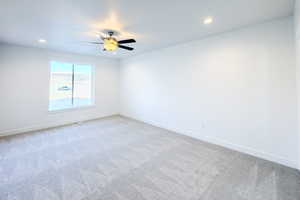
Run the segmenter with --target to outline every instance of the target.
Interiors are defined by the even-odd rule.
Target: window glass
[[[50,89],[50,97],[49,110],[58,110],[72,107],[72,78],[73,68],[72,64],[67,63],[51,62],[51,68]]]
[[[83,106],[92,104],[92,67],[88,65],[75,65],[74,68],[74,106]]]
[[[77,65],[69,63],[51,62],[50,88],[49,109],[51,111],[55,110],[59,110],[78,107],[92,105],[93,103],[93,70],[92,66],[88,65]]]

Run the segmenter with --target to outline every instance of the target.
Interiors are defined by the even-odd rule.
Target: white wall
[[[298,100],[297,98],[298,106],[298,147],[298,168],[300,171],[300,1],[298,0],[296,0],[295,5],[294,18],[295,32],[296,50],[296,60],[297,78],[297,90]]]
[[[107,116],[119,113],[119,61],[97,57],[83,56],[50,51],[46,50],[6,45],[0,45],[0,135],[5,135],[64,124],[79,121]],[[95,107],[81,109],[63,112],[52,113],[48,112],[49,87],[50,73],[50,66],[49,64],[51,60],[58,61],[64,61],[78,63],[91,64],[95,66],[96,85],[96,92],[95,97],[96,103]]]
[[[120,70],[121,104],[121,114],[200,139],[225,146],[293,167],[297,167],[297,135],[296,108],[295,49],[294,39],[293,18],[287,18],[226,33],[152,52],[141,55],[122,61]]]

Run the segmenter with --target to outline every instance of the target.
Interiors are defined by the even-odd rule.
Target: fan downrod
[[[112,31],[108,31],[108,34],[111,38],[114,34],[114,32]]]

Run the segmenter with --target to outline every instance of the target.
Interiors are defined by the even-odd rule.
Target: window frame
[[[48,89],[48,100],[47,109],[49,113],[57,113],[71,111],[79,110],[83,109],[87,109],[95,106],[96,105],[95,96],[96,89],[95,85],[95,76],[96,72],[95,67],[93,64],[79,63],[77,62],[61,61],[57,59],[51,59],[53,60],[49,61],[48,84],[49,82]],[[50,101],[51,93],[50,95],[51,80],[52,70],[51,72],[52,66],[52,62],[67,63],[72,64],[73,67],[77,65],[87,65],[91,67],[91,104],[87,105],[77,106],[76,107],[72,105],[72,107],[55,110],[50,110],[50,105],[51,99]],[[74,76],[74,75],[75,74],[71,75]],[[73,87],[72,90],[74,89]],[[73,96],[72,97],[73,99]]]

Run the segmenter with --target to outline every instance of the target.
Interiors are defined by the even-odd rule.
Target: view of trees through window
[[[80,65],[68,63],[51,62],[51,72],[50,89],[50,93],[49,110],[59,110],[78,107],[87,106],[93,104],[93,70],[92,66],[88,65]]]

